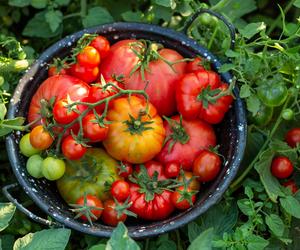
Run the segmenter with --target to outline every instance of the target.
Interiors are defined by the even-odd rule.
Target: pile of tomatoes
[[[213,125],[220,123],[232,104],[232,86],[222,82],[220,76],[215,72],[204,67],[200,57],[190,59],[185,58],[173,49],[164,48],[159,44],[143,40],[122,40],[111,45],[104,36],[85,34],[68,57],[55,60],[48,70],[48,78],[41,84],[31,100],[28,115],[31,131],[22,137],[19,150],[28,158],[26,166],[29,174],[36,178],[44,178],[56,182],[59,193],[77,215],[76,217],[91,222],[100,218],[104,223],[114,226],[120,221],[125,221],[128,215],[147,220],[161,220],[166,218],[177,209],[182,210],[188,209],[195,203],[200,184],[210,182],[218,176],[222,166],[222,158],[216,151],[217,141]]]

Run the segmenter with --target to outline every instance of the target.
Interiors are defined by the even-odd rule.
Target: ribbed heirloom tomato
[[[161,150],[165,136],[165,130],[163,126],[163,122],[160,116],[158,116],[156,109],[151,103],[148,103],[148,111],[147,108],[147,102],[144,100],[135,96],[132,96],[127,98],[119,98],[112,101],[111,106],[107,114],[107,120],[110,121],[108,134],[106,139],[103,142],[103,144],[109,154],[116,159],[132,163],[143,163],[153,158]]]

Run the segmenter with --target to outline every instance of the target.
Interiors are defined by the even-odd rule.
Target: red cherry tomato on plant
[[[106,138],[108,131],[108,126],[104,124],[103,123],[103,127],[97,122],[99,122],[96,117],[95,114],[89,114],[85,116],[82,121],[83,131],[84,137],[90,139],[91,142],[97,142],[102,141]]]
[[[100,61],[100,55],[98,51],[94,47],[90,46],[87,46],[83,48],[83,49],[77,56],[77,61],[81,66],[88,67],[94,67],[99,65]]]
[[[204,66],[203,68],[203,63],[202,58],[198,57],[197,57],[192,61],[188,62],[186,66],[186,72],[189,73],[194,72],[198,70],[205,70]]]
[[[272,174],[279,179],[281,179],[288,178],[293,172],[294,168],[292,163],[287,157],[283,156],[279,156],[277,157],[276,157],[272,160],[271,169]]]
[[[71,65],[68,71],[72,76],[74,76],[87,83],[89,83],[93,82],[97,80],[99,76],[99,70],[98,66],[92,67],[87,67],[83,66],[78,63]]]
[[[108,40],[104,37],[99,35],[90,43],[90,46],[94,47],[99,52],[101,59],[106,57],[110,49],[110,45]]]
[[[192,193],[194,191],[188,187],[185,191],[183,186],[182,186],[172,193],[171,199],[173,204],[177,209],[181,210],[185,210],[191,207],[192,203],[193,205],[196,199],[196,195]]]
[[[294,180],[290,180],[288,181],[283,183],[282,185],[289,188],[292,192],[294,194],[298,191],[298,187]]]
[[[95,207],[100,209],[90,209],[90,212],[97,218],[95,218],[91,215],[90,218],[93,221],[99,219],[102,213],[103,205],[101,200],[95,196],[93,195],[86,195],[86,204],[84,197],[80,197],[76,202],[77,205],[86,206],[88,210],[89,209],[88,207]],[[83,220],[88,221],[88,218],[84,215],[82,215],[79,217]]]
[[[69,111],[68,106],[70,104],[67,99],[63,99],[56,102],[53,108],[53,116],[56,122],[60,124],[69,124],[79,116],[80,115],[73,110],[71,110],[77,108],[76,105],[75,105],[71,107],[73,108]]]
[[[49,148],[52,144],[53,143],[53,139],[51,135],[42,125],[39,125],[32,129],[32,130],[30,133],[30,144],[35,148],[40,150],[44,150]]]
[[[117,204],[116,203],[114,200],[108,200],[104,202],[104,209],[101,218],[104,223],[111,226],[117,226],[118,223],[122,221],[123,222],[127,219],[127,215],[124,213],[122,213],[118,215],[118,213],[116,209]],[[123,204],[121,203],[120,203],[121,205]]]
[[[127,162],[120,162],[120,165],[118,167],[118,172],[119,176],[123,177],[124,178],[128,178],[128,176],[132,174],[133,170],[132,164]]]
[[[180,165],[178,163],[174,162],[170,162],[165,165],[165,169],[164,172],[167,178],[174,178],[178,177],[178,176],[180,172]]]
[[[75,160],[80,159],[84,155],[86,151],[86,147],[76,142],[76,140],[70,135],[63,139],[62,146],[62,152],[65,157],[71,160]]]
[[[216,178],[218,174],[220,171],[222,162],[221,161],[220,157],[216,154],[212,152],[206,150],[202,152],[201,152],[197,158],[195,160],[193,166],[193,174],[199,178],[197,179],[201,182],[206,182],[211,181]]]
[[[286,133],[285,140],[290,147],[296,147],[299,142],[300,144],[300,128],[294,128],[290,130]]]
[[[114,198],[119,201],[124,201],[129,197],[130,193],[129,185],[126,181],[122,180],[118,180],[114,182],[113,183],[111,187],[111,193]]]

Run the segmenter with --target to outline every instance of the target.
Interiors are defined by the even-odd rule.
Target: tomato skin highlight
[[[109,129],[107,125],[104,126],[106,127],[101,127],[97,122],[95,114],[88,114],[82,119],[83,133],[85,138],[87,138],[92,142],[98,142],[102,141],[107,137],[108,129]]]
[[[99,35],[90,43],[90,46],[94,47],[99,52],[101,59],[105,58],[107,55],[110,49],[110,44],[108,40],[104,37]]]
[[[77,143],[75,139],[71,136],[73,135],[70,135],[63,139],[63,141],[61,147],[63,155],[70,160],[77,160],[83,157],[86,152],[87,148],[82,145]]]
[[[178,176],[180,172],[180,165],[178,163],[172,162],[170,162],[166,164],[164,172],[167,178],[174,178],[178,177]]]
[[[32,129],[32,130],[30,133],[30,142],[33,147],[38,149],[40,150],[44,150],[49,148],[52,144],[54,140],[48,131],[46,131],[42,125],[39,125]]]
[[[88,195],[90,194],[86,195],[86,204],[84,204],[84,197],[80,197],[76,202],[77,205],[85,205],[91,207],[103,208],[103,204],[101,200],[95,196],[93,195]],[[95,218],[91,216],[90,219],[93,221],[95,221],[100,218],[103,210],[97,209],[91,209],[90,211],[98,218]],[[88,221],[88,219],[85,215],[81,215],[80,218],[85,221]]]
[[[117,211],[115,210],[116,204],[114,200],[108,200],[104,202],[104,209],[101,218],[104,223],[111,226],[117,226],[119,222],[123,222],[127,219],[127,215],[124,213],[123,213],[118,217]]]
[[[94,47],[90,46],[87,46],[83,48],[83,49],[77,56],[77,61],[81,66],[88,67],[94,67],[99,65],[100,61],[100,55],[98,51]]]
[[[116,200],[120,201],[120,202],[124,201],[129,197],[130,193],[129,185],[126,181],[122,180],[118,180],[114,182],[111,187],[111,192],[112,196],[116,198]]]
[[[272,161],[271,168],[272,175],[278,178],[279,179],[284,179],[289,177],[293,172],[294,168],[292,163],[287,157],[283,156],[277,156],[279,157],[275,157]]]
[[[300,128],[294,128],[292,129],[291,129],[286,133],[285,140],[289,146],[293,148],[297,146],[300,142]]]

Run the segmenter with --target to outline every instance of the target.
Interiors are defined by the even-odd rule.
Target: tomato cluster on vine
[[[67,57],[54,60],[48,71],[48,77],[40,86],[32,98],[27,118],[32,127],[31,132],[23,136],[20,142],[20,150],[27,158],[27,169],[29,174],[36,178],[45,178],[52,181],[56,180],[58,190],[63,199],[70,205],[78,218],[92,222],[100,218],[106,224],[114,226],[120,221],[125,221],[128,215],[147,220],[162,220],[171,215],[176,209],[180,211],[191,208],[195,202],[202,183],[210,182],[216,179],[222,168],[223,158],[216,151],[218,142],[214,129],[214,125],[222,122],[233,101],[232,90],[235,85],[224,83],[219,75],[209,68],[201,57],[185,58],[176,51],[147,40],[121,40],[112,45],[104,36],[85,34]]]

